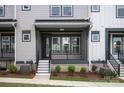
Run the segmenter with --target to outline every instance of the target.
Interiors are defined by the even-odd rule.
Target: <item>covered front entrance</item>
[[[37,38],[36,38],[37,56],[36,54],[37,59],[64,59],[68,60],[69,59],[73,60],[74,59],[78,60],[78,59],[87,61],[87,54],[88,48],[87,50],[88,44],[88,36],[90,23],[88,19],[84,20],[69,19],[67,20],[35,20],[36,35]]]
[[[53,64],[88,64],[87,58],[88,44],[88,36],[90,23],[88,19],[86,20],[68,19],[69,20],[63,19],[65,20],[35,20],[35,23],[34,23],[36,30],[36,54],[37,62],[38,73],[46,73],[50,72],[53,66]]]

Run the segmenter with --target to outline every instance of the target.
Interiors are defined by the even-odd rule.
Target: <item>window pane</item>
[[[29,5],[24,5],[23,4],[22,9],[26,11],[30,11],[31,10],[31,6]]]
[[[72,7],[70,6],[63,6],[63,16],[71,16],[72,14]]]
[[[118,16],[124,16],[124,8],[118,8]]]
[[[118,53],[118,49],[119,50],[123,47],[121,46],[122,44],[122,38],[120,37],[113,37],[113,54],[117,54]]]
[[[93,10],[98,10],[98,6],[96,5],[91,6],[93,7]]]
[[[9,51],[10,47],[10,36],[2,36],[2,47],[3,51]]]
[[[79,37],[72,37],[72,45],[79,45],[80,42]]]
[[[92,42],[99,42],[100,40],[100,36],[99,31],[92,31],[91,33],[92,37],[91,35]]]
[[[24,40],[29,40],[29,38],[30,40],[29,35],[24,35]]]
[[[52,40],[52,53],[60,53],[60,37],[53,37]]]
[[[28,5],[24,5],[24,9],[28,9],[30,7]]]
[[[80,37],[72,37],[71,40],[72,44],[71,42],[72,46],[71,44],[72,49],[71,47],[72,51],[70,52],[75,53],[76,53],[76,54],[80,52]]]
[[[92,5],[91,7],[91,11],[94,12],[99,12],[100,10],[100,6],[98,5]]]
[[[62,37],[62,47],[63,53],[68,53],[70,49],[70,38],[68,37]]]
[[[0,7],[0,16],[3,16],[4,14],[4,8],[2,7]]]
[[[52,15],[55,16],[59,16],[60,14],[60,6],[52,6]]]

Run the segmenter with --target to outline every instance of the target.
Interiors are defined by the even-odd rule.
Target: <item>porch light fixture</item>
[[[64,31],[64,28],[60,28],[59,30],[62,31]]]

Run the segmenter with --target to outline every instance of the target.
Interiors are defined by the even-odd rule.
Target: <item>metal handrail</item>
[[[107,58],[110,62],[109,62],[117,73],[118,73],[119,76],[120,74],[120,65],[113,56],[108,50],[107,54]],[[112,61],[113,62],[111,62],[111,61]]]
[[[38,70],[38,66],[39,56],[39,50],[36,57],[36,72]]]

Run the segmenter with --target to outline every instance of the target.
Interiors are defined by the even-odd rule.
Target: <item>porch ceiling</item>
[[[34,24],[36,28],[84,28],[82,29],[86,28],[90,28],[89,27],[91,24],[92,23],[87,20],[76,20],[72,19],[74,20],[35,20],[35,23]]]

